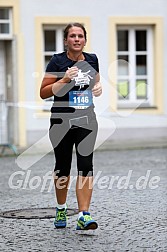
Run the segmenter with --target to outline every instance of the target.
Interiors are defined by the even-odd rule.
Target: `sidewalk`
[[[128,138],[124,137],[120,138],[111,136],[100,145],[97,149],[94,150],[98,151],[108,151],[131,150],[146,149],[163,148],[167,148],[167,138],[166,136],[162,137],[149,137],[145,135],[141,138],[141,137],[137,138],[137,137],[132,138]],[[33,154],[45,153],[49,153],[52,148],[49,139],[46,142],[37,144],[36,143],[32,145],[22,148],[17,148],[15,147],[18,153],[20,154],[28,150],[28,155],[30,154],[35,155]],[[0,146],[0,157],[13,155],[16,153],[12,150],[13,149],[6,146],[3,153],[1,153],[3,146]],[[31,150],[28,148],[33,147]]]
[[[75,230],[77,215],[70,216],[68,220],[68,227],[64,230],[56,230],[53,225],[53,219],[31,219],[31,220],[0,218],[0,228],[1,232],[0,241],[0,250],[4,252],[12,251],[21,252],[39,252],[90,251],[106,252],[111,251],[121,252],[128,251],[136,252],[140,251],[159,252],[167,252],[167,186],[166,182],[167,176],[167,148],[152,148],[128,150],[109,150],[97,151],[94,156],[95,170],[94,174],[95,180],[94,191],[90,210],[94,219],[98,221],[99,227],[96,231],[85,231],[80,232]],[[16,157],[0,157],[0,205],[1,211],[30,208],[55,207],[54,190],[49,188],[51,179],[44,185],[44,176],[50,171],[52,171],[54,159],[52,154],[48,154],[27,170],[20,169],[16,163]],[[73,182],[69,190],[68,199],[68,207],[76,209],[77,205],[75,194],[75,182]],[[71,176],[76,177],[76,162],[74,153]],[[19,189],[13,189],[9,187],[9,180],[14,172],[16,175],[12,181],[12,185],[20,187]],[[36,183],[35,176],[42,179],[36,189],[31,189]],[[32,156],[27,157],[30,160]]]

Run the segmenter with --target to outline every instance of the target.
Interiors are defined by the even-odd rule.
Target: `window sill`
[[[151,110],[156,110],[159,108],[157,106],[153,106],[141,105],[137,106],[139,105],[134,106],[127,105],[123,106],[118,106],[117,109],[120,110],[118,109],[122,110],[133,109],[141,110],[145,109],[146,111],[146,109]]]

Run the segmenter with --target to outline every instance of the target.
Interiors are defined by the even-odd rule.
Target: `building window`
[[[151,26],[117,26],[117,73],[118,107],[132,107],[138,105],[146,107],[152,106],[153,100],[153,37],[153,31]]]
[[[64,42],[63,35],[65,26],[61,26],[61,25],[59,26],[44,26],[43,32],[44,40],[44,64],[45,68],[46,66],[53,55],[54,53],[58,53],[64,51]]]
[[[50,60],[53,55],[53,54],[62,52],[65,50],[64,43],[64,31],[65,25],[53,26],[54,25],[46,26],[46,24],[43,28],[43,36],[44,60],[44,67],[45,69]],[[46,102],[44,106],[43,110],[48,111],[50,108],[50,102],[53,102],[53,97],[51,97],[45,100]]]
[[[12,10],[9,8],[0,8],[0,39],[11,39],[12,37]]]

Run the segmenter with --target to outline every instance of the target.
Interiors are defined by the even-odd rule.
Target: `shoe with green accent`
[[[63,208],[64,209],[58,209],[56,206],[56,214],[54,222],[55,227],[58,228],[65,228],[67,224],[67,209]]]
[[[90,213],[85,211],[83,211],[83,216],[82,216],[78,219],[77,226],[76,230],[90,230],[90,229],[92,230],[97,229],[98,225],[96,221],[94,221],[90,215]]]

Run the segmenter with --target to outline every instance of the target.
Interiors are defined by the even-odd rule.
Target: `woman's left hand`
[[[100,82],[97,82],[94,86],[92,90],[93,95],[96,97],[100,96],[102,93],[102,87]]]

